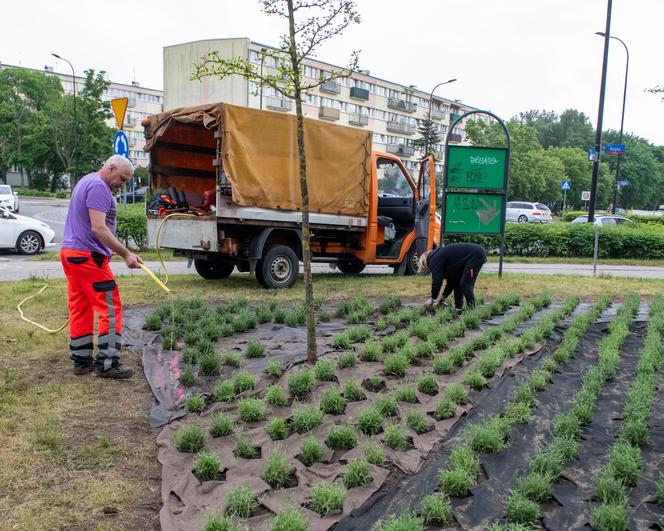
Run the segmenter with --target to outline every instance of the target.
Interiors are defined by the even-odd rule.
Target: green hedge
[[[143,209],[143,205],[139,205],[141,210],[134,208],[125,209],[118,205],[116,235],[126,246],[134,247],[143,250],[147,244],[147,219]]]
[[[20,197],[48,197],[59,198],[63,199],[68,198],[70,194],[64,191],[54,192],[33,189],[12,187],[13,191],[17,192]]]
[[[592,257],[593,251],[595,230],[598,229],[600,234],[598,255],[602,258],[625,258],[652,259],[664,257],[664,227],[636,224],[632,226],[610,227],[602,227],[586,224],[511,224],[506,226],[505,251],[506,256],[529,256],[544,257],[548,256],[565,257]],[[473,242],[482,245],[490,254],[498,254],[499,236],[450,236],[444,238],[445,244],[460,241]]]

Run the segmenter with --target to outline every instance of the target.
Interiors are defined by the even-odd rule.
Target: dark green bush
[[[147,219],[144,212],[137,212],[130,210],[118,209],[117,214],[117,220],[116,235],[118,239],[131,246],[134,246],[139,249],[144,249],[147,244]]]

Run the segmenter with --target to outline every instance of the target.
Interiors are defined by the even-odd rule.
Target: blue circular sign
[[[128,157],[129,151],[129,144],[127,136],[123,131],[120,130],[116,133],[113,144],[114,149],[114,153],[121,156]]]

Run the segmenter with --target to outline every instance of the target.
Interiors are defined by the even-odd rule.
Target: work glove
[[[444,308],[448,307],[448,303],[443,299],[441,299],[437,301],[437,306],[440,308]]]
[[[433,298],[429,298],[424,304],[424,308],[428,310],[429,309],[434,305],[434,300]]]

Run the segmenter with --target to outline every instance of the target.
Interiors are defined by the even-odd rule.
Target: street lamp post
[[[439,83],[433,87],[430,93],[428,116],[427,120],[430,128],[431,126],[432,107],[433,95],[434,91],[439,87],[443,85],[451,83],[458,80],[454,78],[443,82]],[[429,136],[427,135],[425,147],[425,156],[429,151]]]
[[[261,52],[260,75],[260,90],[259,107],[262,111],[263,107],[263,69],[265,56],[266,48],[261,48]]]
[[[76,77],[73,65],[70,61],[64,58],[57,54],[53,53],[51,55],[68,63],[72,71],[73,91],[73,112],[74,134],[74,148],[73,152],[74,166],[74,184],[76,183],[78,176],[78,163],[77,140],[78,135],[77,132],[77,121],[76,98]]]
[[[629,52],[628,48],[623,40],[617,37],[609,35],[609,37],[618,41],[622,44],[625,49],[626,55],[626,64],[624,82],[623,100],[622,105],[621,122],[619,136],[619,144],[622,144],[623,138],[623,133],[625,109],[626,96],[628,76],[629,60]],[[616,170],[614,191],[613,200],[614,213],[617,206],[617,199],[620,165],[621,157],[619,154],[618,158]],[[605,32],[596,32],[597,35],[605,37]]]

